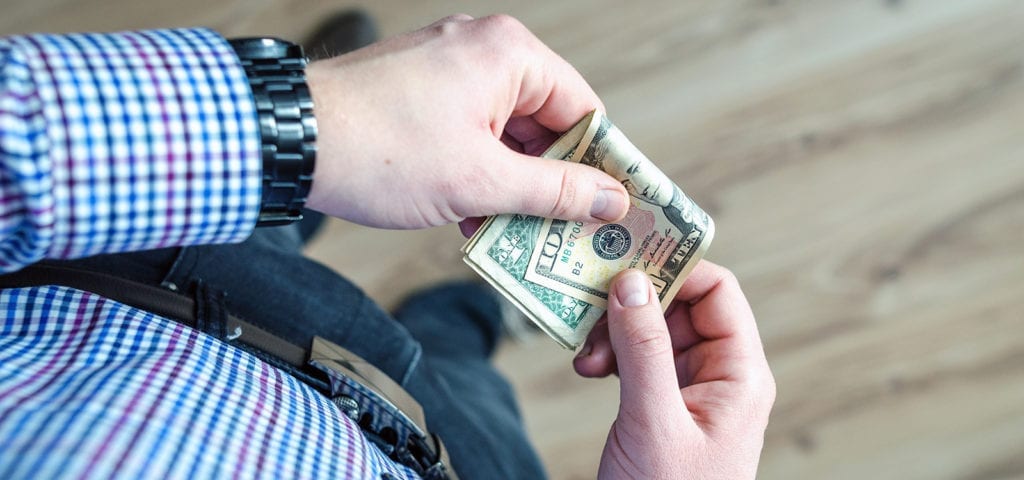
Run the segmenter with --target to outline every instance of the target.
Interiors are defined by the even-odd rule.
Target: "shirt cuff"
[[[40,148],[38,163],[50,177],[52,197],[35,203],[43,209],[34,237],[48,240],[36,248],[48,258],[72,258],[96,254],[183,245],[243,241],[251,232],[259,213],[261,164],[258,120],[247,79],[232,48],[220,35],[208,29],[178,29],[100,34],[34,35],[6,38],[13,54],[23,60],[45,123],[45,148]]]

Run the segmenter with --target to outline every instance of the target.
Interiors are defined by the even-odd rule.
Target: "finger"
[[[485,220],[485,217],[469,217],[458,223],[461,232],[464,237],[468,238],[472,237],[481,226]]]
[[[707,339],[718,339],[734,337],[749,343],[761,344],[753,314],[736,278],[729,270],[703,259],[694,269],[681,287],[675,299],[691,304],[690,313],[693,319],[693,326],[696,333]]]
[[[617,374],[616,361],[610,341],[606,316],[601,318],[595,325],[589,334],[586,342],[574,360],[574,367],[578,374],[585,377],[603,377],[613,374]],[[695,331],[690,320],[689,305],[677,303],[673,303],[665,314],[671,340],[672,347],[678,359],[680,353],[684,352],[703,340]],[[676,369],[680,376],[680,386],[684,383],[682,370]],[[677,359],[677,368],[679,363]]]
[[[595,110],[605,111],[604,105],[590,86],[576,70],[567,62],[545,46],[540,45],[541,57],[547,61],[529,63],[521,83],[519,97],[512,115],[530,115],[541,125],[555,132],[565,132],[587,114]]]
[[[615,353],[620,379],[620,392],[622,408],[627,408],[643,421],[649,420],[659,425],[664,417],[684,410],[679,388],[670,336],[652,285],[645,273],[632,269],[621,273],[613,280],[608,302],[608,324],[611,343]]]
[[[753,314],[735,276],[727,269],[703,260],[694,270],[681,288],[677,299],[691,302],[690,313],[695,333],[706,339],[709,350],[700,362],[692,367],[701,369],[700,377],[724,379],[773,385],[772,378]]]
[[[476,200],[479,208],[486,211],[466,212],[466,215],[486,215],[500,213],[518,213],[550,218],[591,222],[614,222],[625,216],[629,205],[628,197],[624,187],[612,177],[595,168],[581,164],[541,158],[514,152],[499,144],[501,149],[492,156],[501,158],[490,171],[493,176],[490,185],[491,191]]]
[[[578,374],[584,377],[605,377],[611,374],[617,373],[614,354],[610,342],[607,320],[604,318],[598,321],[588,335],[586,342],[573,361],[574,368]]]
[[[672,345],[675,352],[685,351],[705,339],[697,334],[693,326],[691,319],[691,314],[687,303],[674,302],[665,315],[672,341]]]
[[[533,116],[539,124],[555,132],[564,132],[593,110],[604,110],[604,106],[594,91],[573,67],[544,44],[516,19],[506,15],[495,15],[475,20],[469,26],[485,34],[490,41],[502,46],[513,45],[526,50],[515,79],[520,84],[513,89],[519,93],[512,103],[513,107],[511,116]]]

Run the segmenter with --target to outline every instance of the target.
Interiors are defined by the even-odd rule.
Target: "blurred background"
[[[1013,0],[919,0],[521,1],[517,2],[380,0],[371,3],[308,1],[1,0],[0,34],[130,29],[205,25],[228,35],[275,35],[301,42],[328,14],[357,5],[372,13],[385,37],[414,29],[452,13],[511,13],[579,69],[605,101],[610,118],[715,219],[719,228],[708,258],[735,270],[754,308],[779,390],[760,468],[763,479],[1024,479],[1024,2]],[[517,386],[528,428],[554,479],[592,478],[617,402],[616,380],[581,380],[571,370],[572,355],[544,337],[504,345],[497,361]],[[333,221],[308,253],[346,274],[387,307],[412,290],[441,280],[473,276],[460,260],[462,238],[455,227],[415,232],[384,232]]]

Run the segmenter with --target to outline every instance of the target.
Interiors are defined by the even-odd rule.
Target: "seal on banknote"
[[[595,232],[592,245],[595,252],[598,256],[606,260],[615,260],[624,256],[629,250],[632,243],[631,237],[629,231],[621,225],[617,224],[608,224],[601,227]]]

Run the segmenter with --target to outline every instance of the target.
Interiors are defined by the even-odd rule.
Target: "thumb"
[[[576,163],[530,156],[503,148],[501,166],[493,171],[499,176],[494,183],[498,191],[488,199],[491,204],[482,206],[495,211],[486,213],[519,213],[541,217],[592,222],[610,222],[619,220],[626,215],[629,205],[628,195],[623,186],[614,178],[596,168]]]
[[[608,325],[611,344],[614,351],[620,377],[621,408],[629,409],[635,418],[642,422],[648,421],[659,424],[684,411],[669,331],[651,282],[644,272],[631,268],[619,274],[613,280],[608,303]]]

